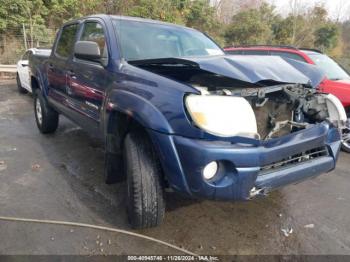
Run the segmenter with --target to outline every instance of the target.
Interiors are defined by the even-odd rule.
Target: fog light
[[[209,180],[213,178],[216,174],[218,169],[218,165],[216,161],[212,161],[214,162],[211,162],[204,167],[203,172],[203,177],[207,180]]]

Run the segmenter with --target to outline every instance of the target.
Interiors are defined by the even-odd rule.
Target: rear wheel
[[[41,133],[46,134],[55,132],[58,126],[59,119],[59,115],[58,114],[54,109],[49,106],[46,100],[43,96],[41,92],[42,91],[38,89],[35,93],[34,102],[34,110],[37,126]]]
[[[157,156],[154,150],[150,140],[144,132],[131,132],[125,137],[124,150],[125,171],[127,178],[127,209],[129,221],[132,227],[137,229],[154,227],[160,225],[163,219],[165,211],[165,205],[161,167]]]
[[[22,87],[22,85],[18,74],[17,72],[16,78],[17,84],[17,88],[19,93],[24,94],[28,93],[28,91]]]

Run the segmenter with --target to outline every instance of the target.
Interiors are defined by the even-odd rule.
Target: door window
[[[61,57],[68,58],[71,54],[73,51],[75,41],[75,37],[77,32],[78,26],[78,24],[73,24],[71,25],[65,26],[62,30],[56,49],[56,54],[60,56]]]
[[[97,22],[86,22],[84,28],[82,35],[80,39],[82,41],[92,41],[98,44],[101,54],[101,60],[102,64],[106,64],[108,61],[108,54],[106,40],[103,28],[101,24]]]

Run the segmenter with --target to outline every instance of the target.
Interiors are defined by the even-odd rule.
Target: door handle
[[[48,70],[52,72],[54,71],[54,65],[50,63],[48,65]]]
[[[73,70],[69,70],[67,73],[70,78],[75,79],[76,79],[76,76]]]
[[[76,80],[77,78],[77,77],[74,72],[73,70],[68,70],[67,75],[68,79]]]

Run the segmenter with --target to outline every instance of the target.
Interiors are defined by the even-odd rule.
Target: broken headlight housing
[[[209,133],[218,136],[224,137],[239,136],[253,138],[259,138],[257,130],[257,124],[254,112],[250,104],[245,98],[230,96],[208,95],[188,95],[185,99],[185,106],[192,120],[196,126]]]

